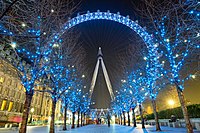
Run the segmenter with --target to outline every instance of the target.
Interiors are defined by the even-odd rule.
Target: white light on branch
[[[27,25],[24,23],[21,24],[23,28],[24,27]]]
[[[16,48],[17,45],[16,42],[11,42],[11,44],[10,44],[12,48]]]

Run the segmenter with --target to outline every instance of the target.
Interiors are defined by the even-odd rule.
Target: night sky
[[[88,10],[92,12],[93,11],[97,11],[98,9],[102,11],[106,11],[109,10],[112,12],[119,12],[124,15],[126,16],[127,15],[132,15],[133,13],[132,8],[133,10],[132,1],[128,0],[82,0],[82,4],[80,8],[80,11],[84,11],[83,12]]]
[[[121,54],[121,57],[126,58],[124,54],[128,47],[131,43],[130,37],[134,34],[129,28],[123,25],[119,24],[115,22],[102,20],[96,20],[92,21],[86,22],[76,26],[76,27],[81,33],[81,38],[80,40],[83,46],[86,51],[86,60],[85,58],[86,73],[89,84],[90,83],[92,79],[92,77],[97,60],[97,58],[98,48],[101,47],[102,49],[103,56],[104,62],[108,72],[113,88],[113,90],[117,90],[120,84],[119,84],[124,72],[122,66],[123,68],[122,60],[120,59],[119,58]],[[93,101],[96,102],[96,107],[101,108],[107,108],[110,102],[110,98],[105,81],[103,73],[101,66],[98,72],[98,75],[95,88],[94,89],[93,97]]]
[[[94,20],[92,21],[85,22],[76,26],[76,28],[81,34],[80,38],[79,40],[85,50],[86,54],[85,63],[85,73],[87,81],[87,89],[89,90],[90,85],[95,66],[97,61],[97,57],[98,47],[102,47],[103,56],[104,62],[107,68],[108,74],[110,77],[111,83],[113,87],[113,91],[119,90],[121,81],[125,75],[125,71],[129,71],[133,68],[137,68],[136,63],[142,60],[143,56],[140,55],[138,51],[144,51],[146,48],[144,42],[138,37],[136,33],[135,33],[127,27],[121,24],[115,22],[104,20]],[[89,10],[90,12],[94,12],[98,10],[103,11],[111,10],[109,12],[115,13],[120,12],[121,15],[125,16],[129,15],[132,20],[136,20],[136,16],[134,12],[134,7],[132,2],[128,0],[83,0],[77,12],[81,14],[85,13]],[[93,95],[92,100],[96,104],[91,108],[109,108],[111,100],[109,94],[101,67],[100,67]],[[196,103],[200,102],[200,98],[198,96],[193,94],[199,94],[200,92],[198,81],[193,82],[188,83],[185,90],[186,96],[192,103]],[[139,6],[139,2],[135,0],[134,4]],[[126,69],[124,65],[124,64],[127,64]],[[131,53],[127,52],[131,49]],[[187,87],[190,83],[191,87]],[[192,94],[195,97],[191,97]]]
[[[104,62],[106,66],[111,82],[114,91],[120,89],[120,83],[125,71],[122,67],[124,67],[121,62],[122,59],[119,59],[119,56],[126,58],[127,54],[125,53],[127,49],[132,43],[131,36],[138,37],[132,30],[125,26],[121,24],[115,22],[103,20],[95,20],[93,21],[89,21],[76,26],[76,28],[81,34],[80,41],[86,51],[87,55],[85,61],[87,80],[88,84],[87,85],[89,90],[90,84],[94,70],[97,60],[98,47],[102,48]],[[109,10],[114,13],[120,12],[120,14],[125,16],[129,15],[131,19],[134,18],[133,12],[131,4],[131,1],[113,0],[106,1],[102,0],[83,0],[81,5],[78,11],[81,14],[85,13],[89,10],[90,12],[94,12],[98,10],[105,11]],[[98,73],[98,74],[96,83],[92,97],[92,101],[96,102],[93,108],[108,108],[110,104],[110,96],[106,84],[101,66]]]

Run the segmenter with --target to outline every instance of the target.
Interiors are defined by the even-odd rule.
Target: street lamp
[[[194,80],[196,77],[196,75],[191,75],[191,76]]]
[[[172,99],[168,101],[168,103],[171,107],[172,109],[175,103],[174,100],[173,101]]]

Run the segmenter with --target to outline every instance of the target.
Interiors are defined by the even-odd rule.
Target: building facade
[[[13,126],[10,124],[16,123],[20,123],[22,118],[23,107],[25,100],[25,90],[19,79],[16,71],[12,65],[3,60],[0,60],[0,127],[11,126]],[[44,92],[35,91],[34,96],[33,96],[31,105],[29,119],[28,121],[32,123],[37,122],[38,124],[41,123],[41,124],[48,123],[50,115],[51,115],[51,104],[52,104],[50,95],[48,93]],[[56,110],[56,120],[58,116],[59,118],[61,113],[60,114],[61,103],[59,101]],[[35,90],[42,90],[45,88],[39,87],[38,86]]]

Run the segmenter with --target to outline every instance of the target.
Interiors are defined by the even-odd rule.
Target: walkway
[[[126,126],[115,125],[111,125],[111,127],[109,127],[106,125],[89,125],[87,126],[86,126],[74,129],[71,129],[67,131],[62,131],[62,127],[57,127],[56,129],[56,133],[155,133],[155,127],[151,126],[146,126],[146,129],[142,129],[140,124],[139,126],[135,128]],[[27,132],[28,133],[48,133],[49,126],[41,126],[40,127],[34,126],[30,127],[29,125]],[[178,128],[162,127],[162,131],[158,133],[186,133],[186,129],[182,128]],[[0,132],[3,133],[18,133],[18,131],[16,130],[10,130],[0,129]],[[195,131],[195,133],[200,133],[200,131]]]

